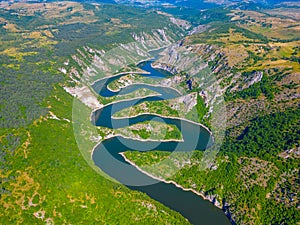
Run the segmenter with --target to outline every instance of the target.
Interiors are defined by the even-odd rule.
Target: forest
[[[75,224],[79,221],[86,224],[98,223],[123,224],[132,221],[136,224],[188,224],[187,220],[178,213],[159,203],[142,193],[131,191],[124,186],[105,179],[87,163],[80,151],[74,135],[72,120],[73,97],[62,88],[70,78],[59,70],[66,62],[80,73],[86,69],[72,60],[72,55],[84,50],[86,46],[100,50],[110,50],[119,44],[134,41],[132,33],[148,32],[163,27],[169,30],[169,34],[175,41],[182,37],[182,29],[169,22],[166,16],[156,12],[157,8],[189,22],[194,26],[205,25],[205,31],[186,36],[183,43],[187,48],[195,46],[208,46],[219,52],[206,63],[210,70],[216,73],[217,79],[222,79],[226,104],[239,109],[230,117],[239,121],[238,125],[230,122],[216,159],[204,170],[199,169],[202,165],[203,152],[196,150],[189,163],[183,167],[170,179],[187,188],[192,188],[221,203],[224,210],[229,210],[237,224],[277,224],[298,225],[300,220],[299,201],[299,146],[300,142],[299,103],[296,97],[299,87],[295,74],[300,71],[299,34],[295,28],[297,24],[287,14],[289,9],[285,8],[272,11],[258,10],[250,4],[248,10],[219,7],[202,11],[178,7],[160,7],[150,10],[117,5],[97,5],[63,2],[48,8],[42,3],[33,13],[24,6],[20,8],[0,9],[0,173],[0,224],[66,223]],[[126,156],[140,166],[150,165],[168,157],[165,152],[154,151],[149,153],[131,152]],[[210,127],[209,107],[198,93],[196,109],[200,122]],[[167,112],[178,117],[177,111],[159,102],[149,105],[160,113]],[[257,72],[263,72],[262,79],[243,89],[243,82]],[[181,138],[179,131],[170,129],[165,138]],[[82,119],[89,122],[89,109],[82,104]],[[132,131],[143,138],[151,137],[146,129]],[[190,92],[199,92],[198,84],[194,82]],[[280,13],[271,17],[276,23],[265,21],[273,13]],[[244,105],[256,112],[247,114]],[[87,65],[94,58],[82,59]],[[265,104],[273,110],[258,107]],[[87,155],[93,146],[88,146]],[[232,48],[239,50],[238,55]],[[86,51],[86,56],[93,56]],[[216,70],[221,63],[220,71]]]
[[[228,131],[219,153],[214,163],[215,169],[199,170],[203,156],[203,151],[195,151],[191,159],[191,164],[188,164],[167,180],[173,180],[187,188],[192,188],[202,193],[206,196],[214,196],[219,202],[223,202],[224,211],[228,203],[231,212],[234,212],[234,219],[237,224],[241,223],[246,224],[253,222],[256,224],[287,224],[296,225],[300,218],[300,214],[295,205],[299,196],[297,192],[300,186],[300,181],[298,175],[299,159],[291,157],[284,159],[280,155],[281,150],[298,149],[300,144],[299,119],[299,109],[287,109],[286,111],[274,113],[269,115],[253,119],[240,136],[234,138],[230,135],[230,128]],[[147,152],[149,153],[137,152],[130,152],[126,153],[126,157],[133,161],[143,168],[148,168],[142,166],[150,166],[169,157],[169,153],[159,151]],[[186,157],[182,152],[182,156],[170,157],[169,160],[184,161]],[[248,210],[252,208],[252,212]]]
[[[172,223],[189,224],[180,214],[156,202],[144,194],[131,191],[122,185],[106,180],[91,168],[83,158],[78,148],[73,132],[72,115],[73,97],[64,91],[62,86],[69,78],[59,70],[75,51],[85,45],[96,46],[100,49],[111,49],[116,43],[133,41],[132,32],[148,31],[169,24],[161,15],[149,13],[144,10],[134,10],[130,7],[106,6],[98,11],[94,5],[65,2],[59,6],[55,3],[45,3],[54,6],[46,9],[44,3],[38,5],[36,13],[32,15],[30,10],[26,11],[24,7],[7,10],[0,7],[0,103],[0,170],[1,174],[0,183],[0,224],[34,224],[38,223],[57,224],[69,223],[74,225],[80,221],[87,224],[98,223],[122,224],[135,218],[138,224],[148,224],[154,221],[162,225],[167,221]],[[92,10],[97,21],[90,24],[85,16]],[[61,15],[60,18],[53,19],[48,11]],[[120,17],[116,24],[110,20],[111,16]],[[50,118],[50,111],[55,115],[57,119]],[[171,25],[170,29],[177,30],[175,26]],[[89,112],[86,106],[82,106],[85,111]],[[57,10],[65,7],[65,11]],[[153,18],[158,22],[153,24]],[[147,208],[147,204],[154,208]],[[68,4],[72,5],[71,9]]]

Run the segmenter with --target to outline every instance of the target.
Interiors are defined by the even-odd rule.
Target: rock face
[[[65,91],[69,93],[73,96],[77,98],[83,103],[87,106],[92,109],[97,109],[102,107],[102,104],[100,104],[94,93],[90,90],[91,89],[84,85],[83,86],[69,87],[64,87]]]
[[[156,62],[158,63],[152,64],[152,66],[153,68],[160,69],[167,71],[173,74],[177,74],[178,73],[175,67],[171,66],[167,64]]]
[[[185,109],[187,113],[190,112],[197,103],[197,93],[192,93],[187,95],[186,95],[176,99],[176,102],[180,104],[181,103],[183,103],[185,105]]]
[[[207,30],[210,26],[208,25],[200,25],[192,29],[189,33],[189,35],[191,35],[201,33]]]
[[[213,108],[215,104],[220,104],[222,100],[221,96],[225,93],[225,89],[220,88],[219,84],[222,80],[222,78],[217,76],[224,68],[220,66],[209,66],[209,62],[217,59],[220,61],[224,60],[224,56],[215,47],[207,45],[192,45],[190,46],[183,43],[183,41],[179,41],[165,49],[161,57],[157,61],[153,63],[153,67],[163,69],[175,74],[175,76],[163,81],[165,85],[174,86],[179,83],[185,82],[186,91],[193,89],[200,89],[205,95],[205,101],[209,108],[209,113],[213,112]]]
[[[230,91],[240,91],[248,88],[254,84],[258,82],[260,82],[263,77],[263,72],[261,71],[256,71],[252,73],[242,76],[240,76],[240,80],[242,80],[236,84]]]
[[[157,14],[163,15],[169,17],[171,22],[180,28],[185,29],[183,30],[187,30],[191,28],[191,23],[185,20],[173,17],[172,15],[161,11],[156,11]]]
[[[76,62],[81,66],[85,67],[84,75],[86,75],[89,81],[93,81],[99,78],[112,75],[119,72],[123,69],[127,67],[132,64],[136,64],[141,61],[148,59],[152,57],[148,52],[152,50],[161,48],[168,45],[174,41],[175,34],[171,34],[165,29],[157,29],[153,30],[151,34],[143,32],[138,34],[132,33],[133,42],[125,44],[121,44],[114,48],[106,52],[101,52],[94,50],[89,49],[89,52],[80,52],[80,54],[76,54],[77,59]],[[89,59],[91,65],[87,65],[82,63],[78,58]]]
[[[114,48],[108,51],[93,49],[90,47],[86,46],[82,49],[78,49],[76,54],[72,55],[71,59],[64,63],[64,67],[59,69],[64,73],[69,75],[70,79],[68,84],[66,85],[65,90],[72,95],[76,97],[89,107],[94,109],[102,107],[94,93],[89,87],[97,80],[108,76],[112,76],[117,73],[122,72],[132,71],[129,65],[135,65],[142,61],[152,58],[149,51],[161,48],[170,45],[174,40],[178,34],[173,33],[166,28],[153,30],[152,33],[132,33],[133,42],[125,44],[121,44]],[[75,64],[77,66],[71,66]]]
[[[188,29],[192,26],[191,25],[188,21],[172,17],[171,16],[170,21],[179,27],[180,27],[187,30]]]

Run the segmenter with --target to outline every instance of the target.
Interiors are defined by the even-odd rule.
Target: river
[[[180,96],[180,93],[171,88],[141,84],[136,84],[128,86],[120,91],[115,92],[108,89],[107,85],[111,82],[125,75],[120,73],[120,75],[100,80],[93,85],[94,90],[100,95],[104,97],[109,97],[120,94],[126,94],[144,87],[160,94],[159,96],[153,96],[137,99],[131,99],[122,101],[108,105],[94,112],[92,116],[93,123],[97,126],[112,128],[116,129],[141,122],[150,120],[163,121],[168,124],[174,124],[181,132],[184,141],[145,141],[132,139],[119,136],[110,138],[103,141],[95,148],[92,157],[96,165],[103,171],[129,188],[146,193],[147,195],[168,207],[178,212],[190,221],[190,223],[197,225],[230,225],[231,223],[223,211],[193,192],[183,190],[170,183],[161,182],[143,173],[126,161],[120,153],[130,150],[139,151],[143,151],[158,150],[171,152],[176,151],[192,151],[195,149],[204,150],[209,146],[213,144],[211,134],[206,128],[187,120],[166,117],[149,114],[145,114],[131,118],[125,118],[117,119],[112,117],[113,114],[121,110],[145,101],[157,101],[163,99],[172,99]],[[165,77],[166,73],[153,69],[150,61],[145,63],[141,64],[141,68],[151,73],[144,76],[161,79]]]

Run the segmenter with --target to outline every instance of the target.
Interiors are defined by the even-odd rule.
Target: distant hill
[[[299,0],[175,0],[124,0],[95,0],[96,2],[113,3],[129,4],[142,5],[157,5],[168,4],[177,6],[181,6],[197,8],[210,8],[217,5],[226,5],[234,3],[240,3],[249,4],[253,3],[261,5],[266,5],[271,6],[285,2],[296,2]],[[84,2],[86,1],[81,1]]]
[[[216,7],[220,5],[234,5],[240,7],[244,9],[253,9],[257,7],[259,8],[266,7],[272,7],[278,4],[286,2],[298,2],[298,0],[74,0],[72,1],[83,3],[93,3],[118,4],[122,4],[139,6],[143,7],[160,6],[166,6],[171,5],[169,6],[185,7],[197,9],[205,9],[212,8]],[[54,2],[58,0],[16,0],[11,2]]]

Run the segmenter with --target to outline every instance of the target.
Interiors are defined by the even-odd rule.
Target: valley
[[[179,7],[162,4],[143,3],[140,8],[125,2],[114,4],[75,2],[4,2],[0,2],[0,91],[1,95],[0,114],[0,224],[27,224],[31,223],[60,224],[204,224],[299,224],[299,94],[300,56],[299,11],[296,3],[281,3],[265,6],[252,4],[227,2],[216,6],[211,2],[192,8],[181,6],[192,2],[178,3]],[[206,10],[196,8],[205,5]]]

